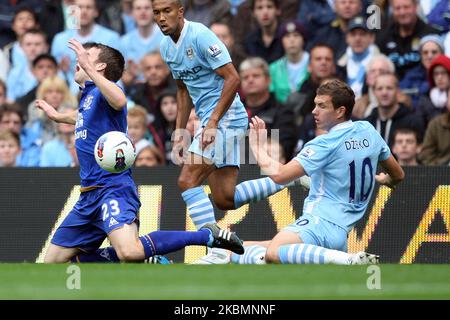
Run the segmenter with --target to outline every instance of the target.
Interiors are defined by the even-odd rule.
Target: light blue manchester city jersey
[[[202,126],[205,126],[220,99],[225,80],[213,71],[231,62],[230,56],[225,46],[212,31],[202,24],[185,20],[184,26],[179,39],[176,44],[168,35],[164,37],[161,43],[160,50],[163,58],[171,70],[174,79],[183,81],[187,88]],[[248,118],[247,113],[237,93],[236,97],[225,115],[224,115],[219,124],[222,128],[231,127],[241,127],[247,125]]]
[[[348,231],[363,217],[375,185],[375,176],[378,162],[387,160],[391,153],[388,146],[371,124],[365,121],[347,121],[334,127],[326,134],[319,136],[307,143],[295,158],[300,163],[311,178],[311,186],[309,194],[305,200],[303,212],[321,217],[342,227]]]

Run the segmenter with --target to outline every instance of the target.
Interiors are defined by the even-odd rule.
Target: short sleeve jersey
[[[161,55],[171,70],[174,79],[183,81],[187,88],[202,126],[206,125],[213,111],[220,99],[225,80],[217,74],[215,70],[231,62],[229,53],[225,46],[212,31],[202,24],[185,20],[184,26],[180,36],[176,44],[169,36],[163,37],[160,48]],[[248,120],[247,114],[238,94],[236,94],[235,99],[226,113],[221,120],[222,127],[239,126],[246,124]]]
[[[119,111],[112,108],[92,81],[87,81],[82,91],[75,131],[75,145],[80,167],[81,186],[84,187],[98,185],[104,186],[134,183],[131,177],[131,170],[129,169],[117,174],[108,172],[102,169],[97,163],[95,159],[94,152],[95,145],[99,137],[110,131],[114,131],[127,132],[127,112],[126,108]]]
[[[309,194],[304,203],[304,213],[315,215],[319,216],[340,226],[348,231],[363,217],[375,185],[375,176],[378,162],[387,160],[391,153],[388,146],[371,124],[365,121],[347,121],[333,127],[327,134],[319,136],[307,143],[294,159],[300,163],[311,180],[311,186]]]

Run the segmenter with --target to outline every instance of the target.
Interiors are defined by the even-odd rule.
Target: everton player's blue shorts
[[[78,248],[88,252],[98,249],[108,234],[114,230],[121,227],[125,224],[130,224],[136,222],[139,226],[137,214],[140,206],[140,202],[135,185],[126,184],[119,186],[111,186],[98,188],[82,193],[74,207],[56,231],[51,243],[59,246],[71,248]]]

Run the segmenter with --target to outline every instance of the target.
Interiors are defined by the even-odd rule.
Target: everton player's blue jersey
[[[75,131],[75,145],[80,167],[81,187],[94,186],[104,186],[122,184],[134,184],[131,175],[131,170],[129,169],[121,173],[111,173],[104,170],[97,164],[94,154],[94,147],[99,137],[110,131],[116,131],[127,132],[127,110],[125,108],[120,111],[113,109],[108,103],[100,91],[92,81],[87,81],[82,91]]]

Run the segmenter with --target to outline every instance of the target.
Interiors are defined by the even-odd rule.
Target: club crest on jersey
[[[193,48],[188,48],[186,51],[187,56],[189,59],[193,59],[194,57],[194,52]]]
[[[121,149],[117,149],[116,152],[116,163],[114,167],[117,170],[123,170],[125,167],[126,166],[125,161],[124,151]]]
[[[98,157],[101,162],[103,160],[104,152],[103,154],[104,146],[104,142],[106,141],[106,137],[104,137],[100,139],[98,143],[97,154]]]
[[[210,53],[211,57],[215,58],[221,55],[222,51],[218,45],[216,44],[209,46],[208,52]]]
[[[91,106],[93,99],[93,95],[88,95],[84,101],[83,105],[83,109],[85,110],[89,110],[91,107]]]

